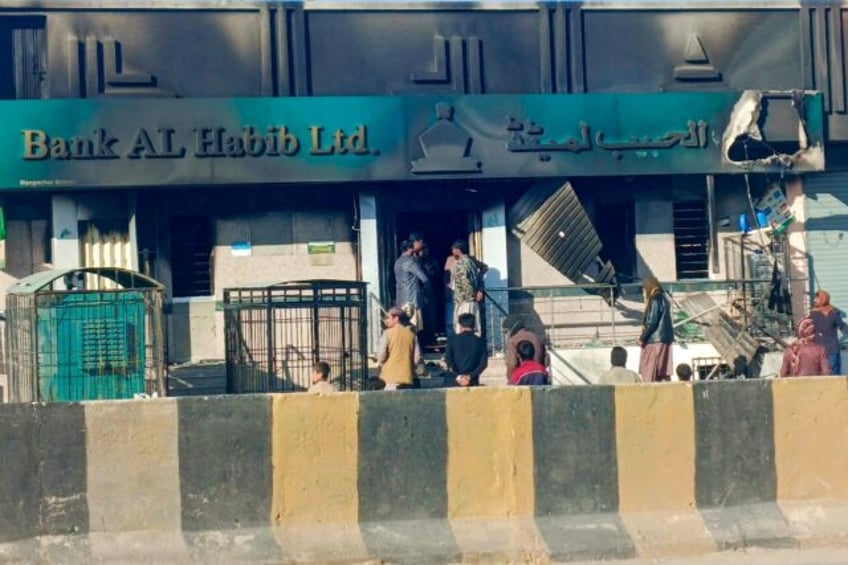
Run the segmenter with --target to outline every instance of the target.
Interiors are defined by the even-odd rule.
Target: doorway
[[[444,267],[445,261],[450,252],[453,242],[457,240],[468,242],[471,224],[469,216],[474,213],[461,209],[409,211],[396,212],[394,219],[395,226],[394,259],[398,256],[401,244],[412,233],[419,233],[423,235],[426,246],[422,264],[430,279],[430,284],[426,296],[427,303],[422,309],[424,330],[419,335],[422,347],[426,350],[433,351],[443,348],[446,341],[446,323],[447,325]],[[390,290],[393,304],[395,296],[394,276],[392,271]],[[394,260],[389,264],[393,266]]]
[[[634,281],[636,265],[635,230],[635,212],[633,202],[603,202],[599,201],[596,205],[594,224],[599,237],[603,246],[600,255],[602,260],[609,261],[613,264],[619,282],[624,283]]]

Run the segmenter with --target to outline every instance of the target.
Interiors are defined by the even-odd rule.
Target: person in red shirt
[[[535,347],[532,342],[524,340],[518,343],[517,347],[517,351],[520,362],[510,375],[509,380],[509,385],[546,385],[550,384],[549,375],[545,366],[534,360],[536,354]]]
[[[518,344],[523,341],[529,341],[534,347],[535,355],[534,360],[541,364],[547,364],[547,355],[544,337],[536,332],[526,328],[524,322],[512,315],[504,320],[503,325],[504,329],[508,331],[508,338],[506,344],[505,358],[506,370],[506,375],[508,379],[519,364],[520,360],[517,350]]]
[[[814,322],[807,316],[800,323],[797,330],[798,336],[797,341],[785,350],[783,361],[780,372],[780,377],[831,375],[831,368],[828,361],[825,347],[815,342],[815,336],[816,332]]]

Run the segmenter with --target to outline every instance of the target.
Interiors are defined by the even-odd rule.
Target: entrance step
[[[226,366],[224,361],[218,362],[209,362],[176,366],[169,368],[167,382],[169,396],[196,396],[226,394],[227,385],[226,380]]]
[[[489,358],[487,367],[481,375],[480,380],[481,386],[508,386],[505,359],[501,356]]]
[[[175,366],[170,368],[167,379],[168,397],[217,395],[227,393],[226,372],[226,364],[222,362],[208,362]],[[483,386],[507,386],[505,363],[503,357],[489,357],[488,366],[481,375],[479,383]],[[430,366],[433,377],[420,379],[421,388],[435,388],[443,386],[443,380],[438,375],[444,367],[443,355],[435,353],[424,353],[424,359]],[[377,367],[372,365],[369,369],[369,377],[379,376],[379,371]]]
[[[506,367],[504,358],[501,356],[489,357],[487,367],[480,376],[480,386],[507,386]],[[440,369],[444,370],[444,360],[443,356],[424,354],[425,360],[429,363],[438,365]],[[424,381],[427,379],[420,379]]]

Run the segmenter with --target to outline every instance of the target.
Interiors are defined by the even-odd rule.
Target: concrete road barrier
[[[848,546],[848,378],[807,378],[803,379],[559,388],[490,388],[358,393],[219,396],[124,401],[0,406],[0,562],[280,562],[364,562],[551,561],[685,555],[756,546],[775,547]]]

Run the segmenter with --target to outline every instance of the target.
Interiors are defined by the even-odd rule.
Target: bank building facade
[[[0,8],[0,195],[6,230],[0,287],[45,269],[114,266],[140,271],[164,284],[169,363],[185,363],[224,358],[223,293],[225,288],[300,280],[353,280],[367,283],[370,319],[394,301],[393,263],[410,232],[423,233],[439,277],[452,241],[466,241],[472,254],[485,262],[490,347],[499,349],[500,318],[534,300],[537,317],[563,347],[633,341],[638,326],[639,280],[652,273],[677,293],[727,292],[727,280],[770,276],[777,268],[789,283],[796,315],[805,309],[814,288],[828,288],[837,307],[848,306],[848,279],[840,274],[848,222],[845,9],[841,4],[651,3],[649,7],[627,2],[535,3],[143,2],[6,0]],[[445,327],[445,298],[433,292],[431,324]],[[626,307],[609,309],[613,295]]]

